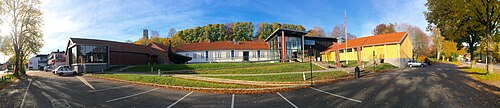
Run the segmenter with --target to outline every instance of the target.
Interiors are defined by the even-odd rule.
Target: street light
[[[310,46],[309,49],[308,56],[309,54],[310,62],[310,75],[311,79],[310,77],[311,88],[313,86],[313,82],[312,67],[312,61],[311,56],[313,56],[312,50],[312,46]]]

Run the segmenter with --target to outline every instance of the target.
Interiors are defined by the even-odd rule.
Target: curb
[[[165,85],[149,83],[130,81],[118,79],[101,77],[93,76],[88,76],[90,77],[102,79],[115,81],[128,83],[140,85],[150,86],[157,87],[174,89],[183,90],[194,91],[210,93],[225,94],[249,94],[268,93],[283,91],[286,91],[299,89],[311,87],[309,86],[289,86],[279,87],[259,88],[253,88],[249,89],[243,88],[208,88],[194,87],[174,86]]]

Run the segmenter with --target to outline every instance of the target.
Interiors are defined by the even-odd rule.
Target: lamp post
[[[313,81],[312,68],[312,61],[311,56],[313,55],[312,50],[312,46],[309,47],[309,53],[308,51],[309,55],[308,53],[310,60],[310,75],[311,79],[310,77],[311,88],[313,85]]]

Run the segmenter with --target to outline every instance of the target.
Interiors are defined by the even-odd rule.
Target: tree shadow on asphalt
[[[335,87],[324,88],[329,91],[351,97],[361,97],[363,102],[353,106],[360,107],[493,107],[500,106],[500,96],[494,93],[500,91],[499,87],[492,86],[473,79],[469,77],[455,66],[451,64],[440,63],[435,65],[424,68],[416,68],[406,72],[393,72],[383,73],[369,77],[364,77],[359,80],[347,81],[331,84]],[[350,104],[343,100],[335,100],[332,104]]]

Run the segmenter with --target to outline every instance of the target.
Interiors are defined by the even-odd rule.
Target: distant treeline
[[[156,31],[152,31],[153,36],[150,38],[142,38],[132,43],[142,45],[147,45],[152,42],[163,44],[168,46],[171,40],[173,47],[177,47],[185,43],[215,42],[216,41],[243,41],[260,40],[264,40],[268,36],[275,30],[279,28],[283,28],[302,31],[307,30],[301,25],[290,24],[278,23],[276,22],[271,24],[265,22],[258,24],[256,28],[252,22],[234,22],[236,23],[216,24],[208,24],[204,26],[199,26],[175,32],[175,30],[169,30],[169,36],[172,32],[171,38],[166,38],[160,37]]]
[[[236,23],[216,24],[209,24],[204,26],[200,26],[193,28],[182,30],[177,32],[172,38],[173,41],[180,39],[185,43],[190,43],[222,41],[230,41],[234,40],[239,41],[262,40],[268,36],[275,30],[279,28],[284,28],[296,30],[305,31],[306,29],[301,25],[287,24],[273,23],[271,24],[263,22],[257,26],[257,30],[255,33],[255,25],[251,22],[234,22]]]

